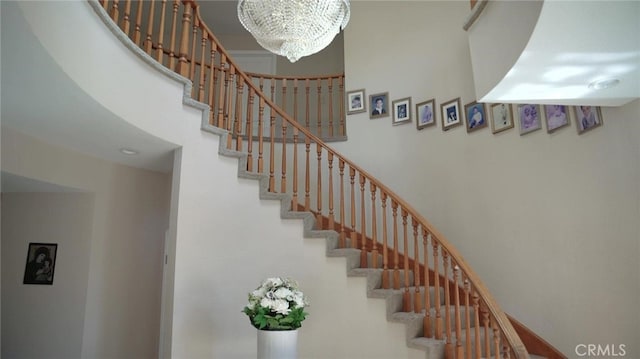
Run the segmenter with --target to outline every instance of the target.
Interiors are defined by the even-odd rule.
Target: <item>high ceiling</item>
[[[481,101],[493,103],[506,102],[560,103],[570,105],[589,104],[603,106],[619,106],[640,97],[640,1],[614,0],[610,1],[588,0],[567,1],[555,0],[545,0],[537,18],[533,20],[534,28],[522,45],[519,58],[495,83],[491,91],[476,94]],[[237,1],[217,0],[199,0],[201,14],[209,27],[217,34],[248,34],[237,19]],[[600,90],[588,87],[596,80],[619,79],[617,86]],[[494,7],[508,2],[490,2],[486,7]],[[517,23],[523,19],[513,13],[513,21]],[[357,12],[357,5],[365,1],[351,2]],[[508,36],[509,32],[502,26],[499,30]],[[410,6],[410,2],[404,2],[401,6]]]
[[[63,148],[124,165],[166,173],[172,171],[173,151],[177,146],[150,135],[118,117],[98,103],[81,89],[68,77],[50,56],[34,35],[16,2],[1,1],[1,76],[1,116],[2,126],[36,138],[44,142],[54,144]],[[2,173],[2,191],[19,191],[29,187],[34,191],[56,188],[49,185]],[[134,147],[140,152],[134,156],[121,153],[120,148]]]
[[[527,22],[525,15],[537,16],[531,20],[532,29],[526,32],[520,44],[508,44],[518,50],[515,63],[509,63],[490,86],[486,87],[487,91],[479,91],[478,75],[475,71],[477,96],[482,102],[497,103],[501,102],[609,106],[620,106],[640,97],[640,1],[560,1],[548,0],[538,4],[539,12],[518,13],[518,9],[525,7],[515,2],[490,2],[481,16],[491,17],[503,7],[511,10],[508,14],[521,24]],[[494,54],[509,50],[502,47],[516,30],[506,32],[504,28],[495,29],[505,35],[502,41],[488,42],[484,48],[492,47]],[[491,22],[484,21],[483,26],[495,26],[498,21],[494,16]],[[472,53],[472,58],[476,56],[489,57],[493,55],[485,52],[481,55]],[[470,42],[471,48],[475,45]]]
[[[2,62],[2,124],[52,143],[113,162],[167,173],[172,168],[172,152],[176,146],[149,135],[120,119],[96,102],[74,84],[50,57],[34,37],[20,11],[17,2],[0,1],[2,20]],[[543,80],[555,72],[539,68],[545,62],[536,60],[529,54],[544,53],[547,58],[562,59],[567,64],[578,64],[583,67],[594,66],[595,58],[607,59],[609,68],[631,77],[623,80],[617,90],[625,92],[613,97],[625,99],[640,98],[640,20],[640,2],[610,2],[609,10],[614,9],[621,3],[630,7],[625,13],[603,18],[598,21],[590,20],[588,25],[595,28],[598,24],[607,24],[595,35],[568,41],[558,36],[552,23],[560,19],[565,22],[572,21],[573,26],[580,26],[580,19],[594,12],[589,10],[601,2],[585,1],[580,12],[541,17],[540,22],[536,28],[537,33],[530,43],[533,47],[522,57],[528,60],[522,71],[515,69],[510,74],[512,79],[518,71],[527,76],[529,82]],[[202,14],[206,22],[214,32],[221,34],[247,34],[236,18],[236,1],[200,0]],[[586,88],[592,77],[582,77],[575,67],[568,66],[555,73],[555,82],[561,85],[562,81],[581,81]],[[568,51],[575,45],[593,46],[594,42],[598,47],[600,53],[588,52],[582,58],[574,51]],[[121,147],[129,147],[133,142],[141,153],[136,156],[128,156],[118,151]],[[20,178],[4,177],[8,184],[16,184]],[[617,49],[617,56],[601,52],[609,48]],[[546,27],[542,22],[551,22]],[[572,76],[557,76],[568,73]]]

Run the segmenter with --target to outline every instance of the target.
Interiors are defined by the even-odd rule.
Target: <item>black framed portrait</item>
[[[51,243],[29,243],[27,255],[23,284],[36,284],[49,285],[53,284],[56,257],[57,253],[57,244]]]

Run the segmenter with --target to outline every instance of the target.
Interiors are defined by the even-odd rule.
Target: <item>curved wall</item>
[[[549,1],[490,1],[469,30],[469,43],[471,51],[477,100],[489,103],[523,103],[608,106],[621,106],[640,97],[640,43],[637,36],[640,31],[640,1]],[[602,88],[592,87],[593,82],[614,79],[619,81],[616,86]]]
[[[127,246],[120,242],[110,243],[106,224],[120,228],[120,223],[107,222],[94,230],[103,240],[97,245],[92,242],[82,353],[82,358],[140,358],[147,357],[204,358],[242,358],[255,357],[256,332],[241,311],[249,292],[266,276],[282,275],[297,278],[311,302],[310,314],[300,333],[299,355],[306,358],[349,357],[387,358],[392,357],[421,358],[425,353],[406,346],[404,324],[387,323],[385,301],[366,298],[366,278],[347,278],[345,258],[326,258],[326,240],[319,238],[303,238],[302,222],[280,219],[280,201],[260,201],[258,182],[239,178],[237,159],[218,156],[219,137],[201,130],[202,110],[183,104],[183,85],[173,77],[164,76],[122,45],[97,17],[90,4],[83,2],[20,3],[27,21],[49,55],[82,90],[118,117],[160,138],[178,145],[174,162],[169,220],[166,274],[162,313],[140,320],[126,307],[130,287],[135,288],[135,257],[126,256],[127,266],[108,266],[114,253]],[[151,323],[162,315],[164,320],[158,349],[146,347],[144,352],[136,350],[140,338],[128,329],[136,327],[129,320],[139,323]],[[367,343],[349,339],[354,333],[360,338],[384,338],[390,340]],[[101,174],[106,185],[116,185],[117,177]],[[114,215],[126,214],[115,206],[105,209]],[[141,210],[139,223],[143,226],[146,213]],[[136,192],[137,183],[123,190]],[[153,336],[154,327],[144,333]],[[77,48],[78,43],[87,44],[86,48]],[[104,212],[99,212],[94,217],[103,218]],[[141,199],[141,205],[152,199]]]
[[[496,86],[505,77],[517,61],[525,48],[537,23],[544,1],[488,1],[482,12],[468,31],[469,43],[476,97],[479,101]]]

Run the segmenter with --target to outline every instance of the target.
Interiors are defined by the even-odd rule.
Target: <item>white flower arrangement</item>
[[[260,286],[249,294],[248,303],[242,311],[248,315],[253,326],[261,330],[277,331],[280,330],[293,330],[301,327],[302,322],[308,313],[304,312],[304,308],[308,306],[308,303],[302,292],[298,289],[298,285],[295,281],[288,278],[273,277],[265,279]]]

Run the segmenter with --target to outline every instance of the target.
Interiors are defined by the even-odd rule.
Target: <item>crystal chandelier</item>
[[[239,21],[254,37],[261,46],[270,52],[287,57],[292,63],[301,58],[318,52],[330,44],[338,32],[346,27],[350,16],[350,7],[349,0],[239,0],[237,8]]]

